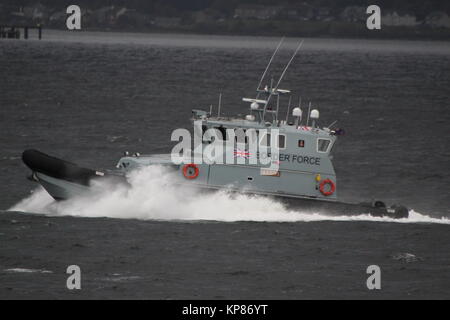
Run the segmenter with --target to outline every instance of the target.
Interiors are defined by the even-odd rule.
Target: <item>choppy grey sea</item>
[[[131,196],[113,195],[94,202],[55,206],[44,191],[25,178],[28,173],[20,158],[23,149],[34,148],[88,167],[113,168],[124,151],[147,153],[162,153],[171,151],[170,133],[176,128],[190,128],[191,109],[217,107],[218,94],[222,92],[222,114],[245,114],[247,106],[240,98],[253,95],[259,79],[279,39],[266,37],[249,37],[83,32],[73,33],[45,30],[43,40],[0,40],[0,178],[0,298],[152,298],[156,299],[191,298],[261,298],[284,299],[321,298],[450,298],[450,256],[449,252],[450,192],[448,181],[450,174],[449,112],[450,94],[450,42],[325,39],[307,39],[281,85],[300,94],[305,106],[309,101],[321,112],[320,124],[326,126],[336,120],[346,133],[334,148],[334,163],[337,174],[339,198],[349,201],[380,199],[388,203],[400,203],[411,209],[411,219],[396,222],[386,219],[313,216],[284,210],[279,204],[257,199],[228,199],[226,195],[187,200],[161,191],[162,180],[148,181]],[[83,289],[76,292],[65,289],[65,267],[78,264],[83,272]],[[271,74],[276,80],[300,39],[288,39],[273,65]],[[383,276],[383,289],[372,291],[366,288],[366,267],[372,264],[380,265]]]

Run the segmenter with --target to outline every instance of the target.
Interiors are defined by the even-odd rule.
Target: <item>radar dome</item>
[[[319,110],[315,109],[313,109],[310,114],[311,119],[319,119]]]
[[[251,103],[250,107],[252,110],[256,110],[259,109],[259,104],[256,102],[252,102],[254,103]]]
[[[294,108],[292,111],[292,115],[295,117],[301,117],[302,115],[302,110],[298,107]]]

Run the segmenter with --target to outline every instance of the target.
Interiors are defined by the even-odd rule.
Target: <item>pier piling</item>
[[[20,39],[21,31],[20,29],[23,29],[23,38],[28,40],[29,36],[29,30],[32,29],[37,29],[38,33],[38,39],[41,40],[42,38],[42,26],[40,25],[31,26],[27,25],[0,25],[0,38],[5,38]]]

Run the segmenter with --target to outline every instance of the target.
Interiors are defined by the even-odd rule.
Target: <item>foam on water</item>
[[[38,188],[29,197],[24,199],[8,210],[17,211],[39,213],[50,215],[65,215],[85,217],[105,217],[150,220],[206,220],[230,222],[237,221],[266,221],[271,222],[321,221],[325,220],[336,221],[369,221],[411,223],[433,223],[450,224],[450,218],[434,218],[411,210],[408,218],[402,219],[395,219],[384,217],[373,217],[369,215],[349,216],[329,216],[320,212],[313,213],[291,210],[287,210],[281,203],[264,197],[230,193],[226,191],[222,191],[214,193],[200,193],[195,190],[174,184],[177,178],[162,167],[151,166],[130,173],[128,179],[132,188],[95,182],[93,186],[94,192],[89,195],[75,198],[65,201],[57,202],[52,199],[42,187]]]
[[[6,269],[2,270],[5,272],[12,273],[53,273],[53,272],[48,270],[42,269],[36,269],[18,268],[9,268],[11,269]]]

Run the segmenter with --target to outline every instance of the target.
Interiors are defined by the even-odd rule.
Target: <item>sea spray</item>
[[[225,190],[214,192],[205,192],[199,189],[187,187],[179,184],[181,178],[162,166],[149,166],[130,172],[127,178],[131,187],[97,181],[93,182],[91,194],[64,201],[54,201],[41,186],[30,195],[8,210],[13,211],[31,212],[57,216],[64,215],[87,217],[103,217],[150,220],[189,220],[194,221],[205,220],[231,222],[240,221],[292,222],[301,221],[368,221],[410,223],[435,223],[450,224],[450,220],[446,218],[437,219],[411,210],[408,218],[396,219],[385,217],[374,217],[363,214],[356,216],[330,216],[320,212],[312,213],[299,210],[287,210],[282,203],[266,197],[234,193]]]

